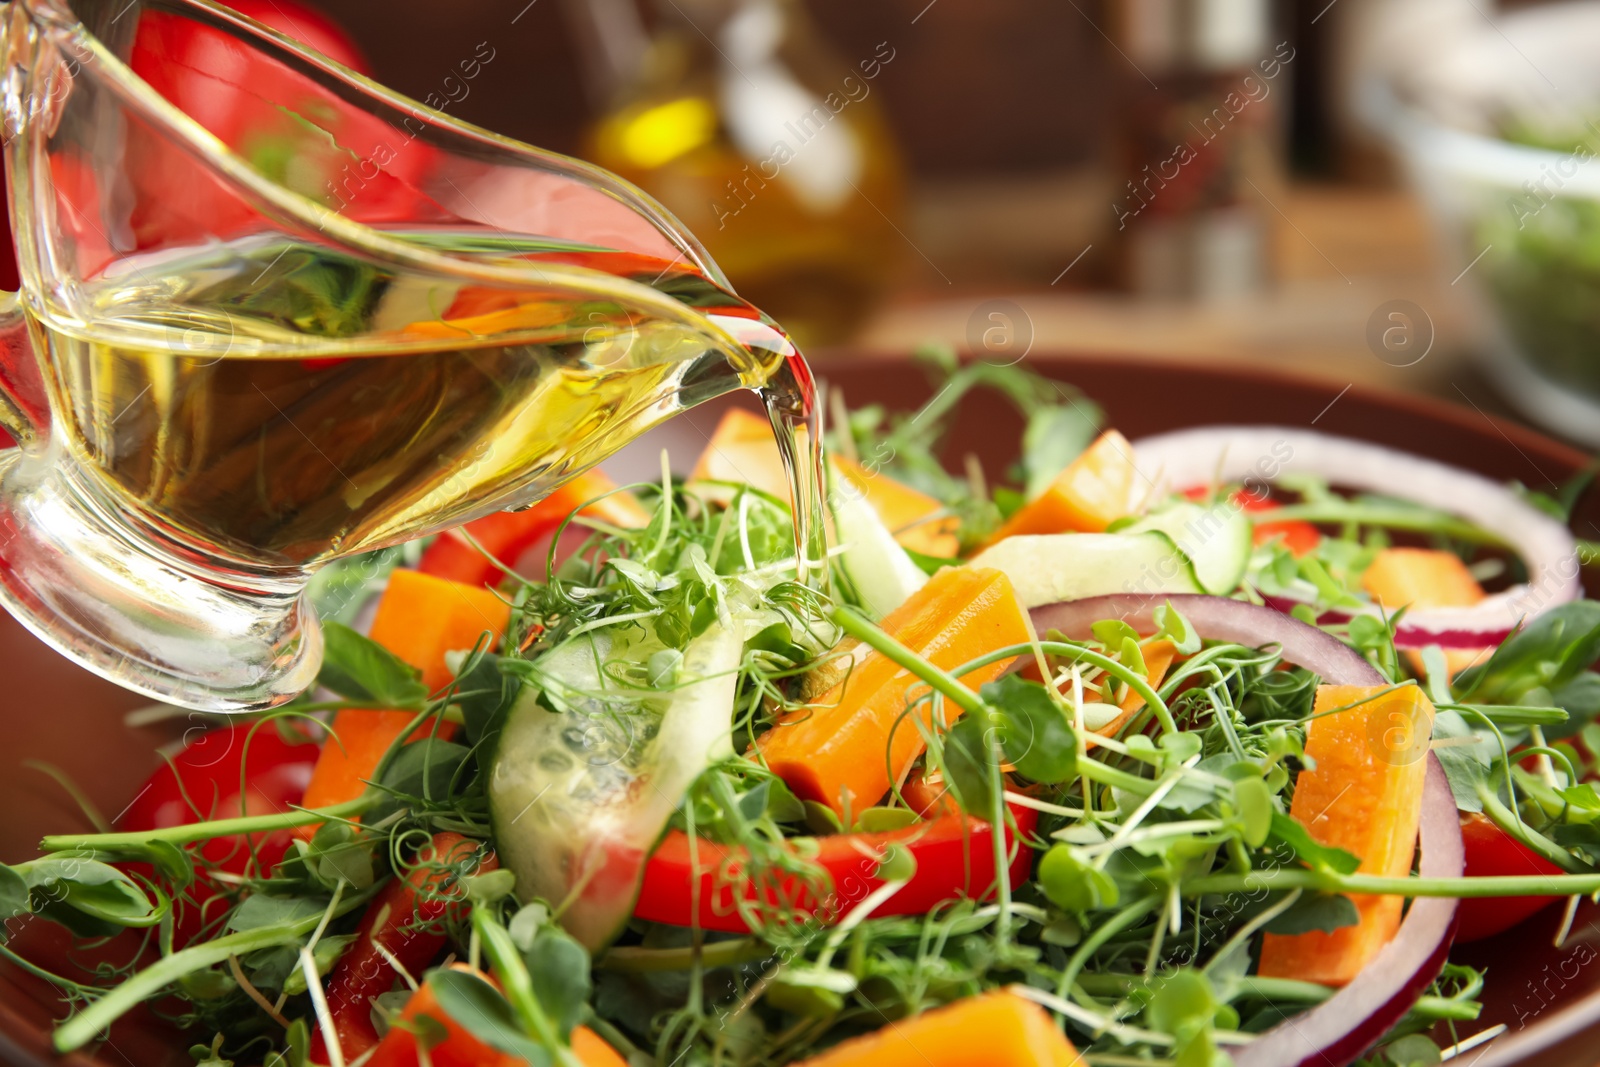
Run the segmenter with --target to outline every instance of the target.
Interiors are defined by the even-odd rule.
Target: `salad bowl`
[[[1117,358],[1035,356],[1028,365],[1046,376],[1075,386],[1105,410],[1106,422],[1133,439],[1200,426],[1267,422],[1356,438],[1473,470],[1497,482],[1515,482],[1553,495],[1586,465],[1586,456],[1538,434],[1474,411],[1419,397],[1390,395],[1254,370],[1191,367]],[[126,718],[145,702],[58,657],[9,619],[0,619],[0,658],[13,707],[0,790],[0,861],[14,864],[34,855],[41,835],[88,827],[62,780],[76,783],[91,805],[112,818],[136,801],[140,785],[160,763],[159,749],[172,747],[217,721],[204,715]],[[1600,1024],[1600,911],[1586,902],[1578,906],[1559,948],[1555,944],[1564,917],[1559,906],[1460,952],[1459,959],[1487,970],[1483,1012],[1468,1034],[1504,1027],[1493,1040],[1460,1052],[1462,1062],[1486,1067],[1525,1063],[1560,1067],[1592,1064]],[[59,1057],[51,1051],[50,1027],[63,1010],[55,990],[12,964],[0,964],[0,1058],[12,1063],[160,1067],[194,1063],[190,1043],[150,1014],[133,1013],[116,1024],[104,1045]],[[821,377],[854,407],[873,403],[908,411],[936,392],[907,359],[866,353],[837,353],[820,361]],[[726,408],[742,402],[732,397],[694,410],[653,430],[606,465],[617,481],[658,479],[663,448],[676,458],[698,455]],[[954,423],[947,460],[954,470],[972,453],[987,471],[1001,472],[1013,461],[1020,428],[1012,408],[986,393],[965,400]],[[1580,498],[1571,520],[1581,535],[1600,540],[1600,493]],[[65,938],[35,943],[34,952],[68,952]],[[1594,570],[1588,570],[1589,593],[1600,593]]]

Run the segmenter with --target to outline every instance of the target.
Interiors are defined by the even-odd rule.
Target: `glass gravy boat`
[[[649,197],[603,170],[500,137],[400,96],[233,12],[203,0],[13,0],[3,11],[6,157],[23,292],[0,297],[0,417],[21,446],[0,457],[0,601],[34,633],[93,671],[161,700],[213,711],[257,710],[287,701],[315,680],[321,633],[303,590],[318,565],[535,501],[671,414],[737,388],[761,389],[778,424],[809,419],[813,395],[803,359],[771,321],[735,296],[703,248]],[[457,62],[456,82],[494,58],[488,43]],[[796,499],[814,499],[814,484],[796,486]]]

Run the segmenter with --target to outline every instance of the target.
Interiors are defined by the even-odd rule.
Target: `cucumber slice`
[[[843,548],[838,563],[863,605],[877,620],[898,607],[926,583],[928,576],[909,556],[863,494],[835,476],[830,497],[837,541]]]
[[[972,559],[971,566],[999,569],[1008,575],[1024,609],[1057,602],[1118,593],[1203,593],[1190,562],[1167,534],[1155,530],[1141,533],[1021,535],[1006,538]]]
[[[1218,596],[1230,594],[1243,579],[1253,547],[1252,525],[1242,509],[1223,504],[1210,507],[1185,502],[1174,504],[1121,528],[1123,533],[1157,531],[1167,534],[1192,562],[1195,574],[1204,592]]]
[[[593,952],[612,940],[632,913],[646,861],[689,785],[712,762],[732,755],[730,729],[738,668],[742,660],[744,624],[737,616],[728,624],[717,622],[687,646],[673,684],[627,685],[608,674],[606,664],[670,665],[673,655],[653,634],[626,625],[579,636],[537,660],[537,675],[508,714],[499,739],[488,789],[494,837],[501,864],[516,875],[516,893],[524,902],[539,898],[560,909],[563,927]]]

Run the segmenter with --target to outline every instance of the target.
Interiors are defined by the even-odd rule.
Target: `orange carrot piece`
[[[1154,688],[1160,686],[1172,664],[1176,654],[1175,646],[1169,641],[1152,639],[1141,643],[1141,653],[1145,662],[1148,683]],[[1115,735],[1144,705],[1144,698],[1130,688],[1119,703],[1119,713],[1110,721],[1094,730],[1085,740],[1087,748],[1096,748],[1095,735],[1110,737]]]
[[[1382,549],[1363,575],[1363,585],[1367,592],[1387,610],[1392,611],[1408,606],[1423,609],[1473,606],[1487,595],[1458,555],[1447,551],[1405,547]],[[1446,662],[1452,676],[1486,657],[1490,649],[1445,649]],[[1423,671],[1420,654],[1413,651],[1409,656],[1418,673]]]
[[[1042,1007],[1011,992],[998,991],[964,999],[909,1019],[891,1023],[874,1032],[844,1042],[800,1063],[796,1067],[1072,1067],[1085,1062]]]
[[[837,476],[860,491],[902,546],[932,556],[952,558],[959,552],[958,519],[942,514],[946,508],[934,498],[846,458],[835,455],[829,459]],[[742,482],[787,502],[790,492],[786,473],[769,423],[744,409],[732,409],[723,418],[694,466],[690,480]]]
[[[593,1031],[586,1027],[579,1026],[571,1034],[571,1045],[574,1052],[585,1067],[627,1067],[627,1063],[620,1054]]]
[[[1387,609],[1394,610],[1410,605],[1429,608],[1471,606],[1484,599],[1484,591],[1458,555],[1447,551],[1405,547],[1382,549],[1363,575],[1363,585],[1369,593]]]
[[[837,475],[860,492],[903,547],[927,555],[945,558],[955,557],[959,553],[958,519],[950,514],[941,502],[888,476],[841,456],[833,456],[831,461]]]
[[[1132,513],[1139,493],[1140,479],[1134,465],[1132,446],[1119,432],[1109,429],[1061,472],[1043,494],[1026,504],[1009,518],[990,540],[990,544],[1011,536],[1071,532],[1103,532],[1111,523]]]
[[[843,684],[776,726],[762,738],[759,747],[767,763],[800,797],[829,805],[838,813],[857,812],[881,799],[891,786],[890,765],[899,779],[926,748],[915,723],[903,718],[908,690],[919,684],[913,675],[874,651],[867,654]],[[952,669],[991,650],[1031,639],[1029,615],[1020,607],[1008,578],[998,570],[961,567],[942,570],[880,624],[884,630],[943,669]],[[961,681],[974,689],[1000,675],[1010,663],[1008,659],[968,673]],[[924,723],[931,721],[932,709],[925,704],[919,711]],[[946,701],[946,715],[958,715],[960,710]]]
[[[1361,858],[1360,873],[1399,878],[1411,871],[1419,829],[1423,786],[1434,708],[1420,688],[1413,684],[1399,687],[1319,686],[1314,705],[1316,716],[1308,724],[1305,751],[1316,767],[1299,773],[1290,812],[1318,843],[1346,850]],[[1353,896],[1360,922],[1328,933],[1317,931],[1296,935],[1265,935],[1259,974],[1341,986],[1353,979],[1393,937],[1402,917],[1403,898],[1395,895]]]
[[[402,569],[393,571],[374,618],[369,637],[421,672],[422,680],[431,692],[443,687],[453,678],[445,661],[446,652],[473,648],[487,631],[491,646],[503,636],[510,618],[510,606],[489,590]],[[334,737],[323,745],[302,803],[308,807],[325,807],[359,797],[384,752],[415,716],[413,712],[346,709],[335,714],[331,725]],[[305,840],[315,833],[316,825],[297,828],[296,833]]]

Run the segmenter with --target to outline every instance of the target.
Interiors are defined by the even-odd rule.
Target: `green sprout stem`
[[[958,681],[956,676],[938,667],[888,634],[851,608],[840,606],[831,613],[832,620],[847,634],[861,641],[894,663],[915,675],[931,687],[968,713],[978,713],[985,707],[978,695]]]
[[[92,834],[48,835],[40,841],[40,850],[46,852],[85,850],[110,852],[160,842],[181,846],[226,836],[266,832],[297,827],[359,814],[375,803],[380,794],[370,791],[361,796],[339,804],[317,809],[296,808],[287,812],[213,820],[147,831]]]
[[[555,1063],[563,1067],[584,1067],[568,1043],[561,1039],[556,1026],[537,999],[528,970],[508,930],[485,907],[476,907],[471,912],[472,926],[484,951],[502,984],[508,1001],[527,1031],[552,1054]]]
[[[1470,543],[1492,545],[1504,545],[1500,537],[1468,521],[1430,510],[1341,499],[1291,504],[1272,510],[1272,522],[1299,520],[1318,524],[1372,526],[1423,533],[1432,533]]]
[[[1188,896],[1299,889],[1328,892],[1415,897],[1479,898],[1515,896],[1570,896],[1600,892],[1600,874],[1463,877],[1388,877],[1358,874],[1342,875],[1328,870],[1279,869],[1257,871],[1246,874],[1213,874],[1181,883],[1181,892]]]

